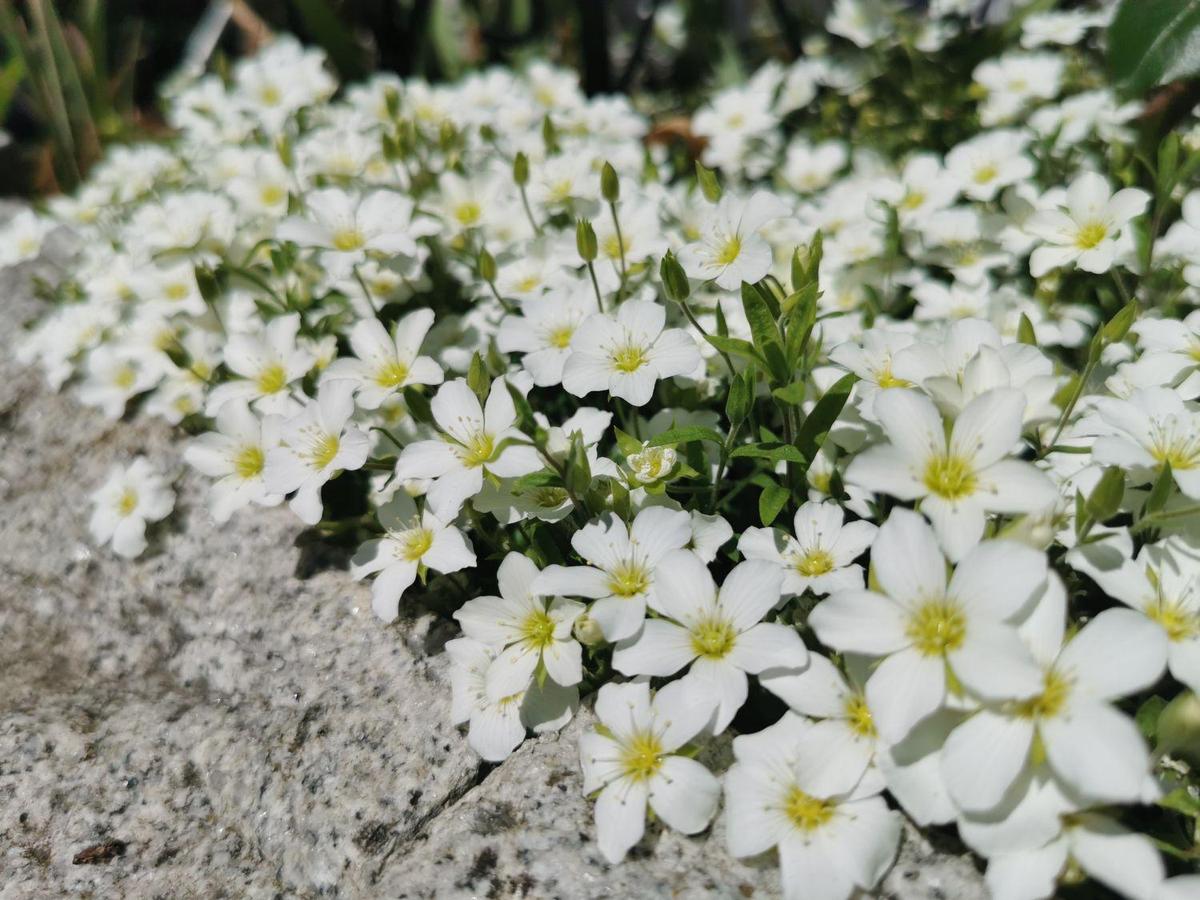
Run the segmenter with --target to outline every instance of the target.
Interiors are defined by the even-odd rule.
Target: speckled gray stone
[[[0,898],[376,897],[439,898],[777,897],[778,871],[770,860],[734,861],[724,853],[720,822],[712,834],[689,838],[653,828],[623,866],[608,866],[595,848],[590,805],[581,795],[575,747],[587,710],[563,734],[530,741],[498,768],[481,766],[449,719],[449,688],[442,645],[455,632],[451,624],[413,606],[393,627],[383,627],[371,616],[368,590],[348,579],[344,554],[295,546],[302,527],[286,509],[245,511],[224,527],[213,524],[203,509],[203,481],[180,466],[180,437],[164,424],[139,418],[113,423],[46,388],[40,374],[20,368],[11,354],[23,323],[39,313],[28,284],[42,262],[0,272],[0,873]],[[155,532],[148,555],[130,563],[89,547],[87,497],[113,464],[141,453],[179,476],[177,512]],[[982,883],[967,857],[934,851],[912,831],[883,892],[901,898],[983,898]]]

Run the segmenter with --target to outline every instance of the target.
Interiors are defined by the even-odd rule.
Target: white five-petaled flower
[[[877,394],[874,410],[892,444],[872,447],[855,457],[846,471],[846,482],[907,501],[920,500],[920,511],[929,518],[949,558],[957,561],[983,536],[986,512],[1006,514],[1030,512],[1042,509],[1057,501],[1058,493],[1052,481],[1030,463],[1006,458],[1020,439],[1026,397],[1017,389],[992,389],[970,401],[955,421],[949,437],[934,403],[927,396],[910,389],[894,389]]]
[[[844,524],[844,511],[836,503],[808,501],[798,509],[794,518],[794,536],[776,528],[746,528],[738,542],[738,549],[745,558],[767,560],[782,568],[784,574],[782,589],[785,594],[799,595],[810,589],[819,596],[841,589],[863,587],[862,567],[852,562],[869,547],[877,531],[875,524],[860,521]]]
[[[216,480],[210,489],[209,499],[212,518],[219,523],[227,522],[232,513],[250,503],[272,507],[282,502],[283,494],[269,492],[264,484],[263,473],[267,452],[278,444],[282,419],[277,416],[266,416],[260,419],[252,413],[244,400],[232,400],[223,404],[216,414],[216,430],[199,436],[191,441],[184,453],[184,460],[205,475]]]
[[[414,203],[408,196],[390,190],[376,190],[360,198],[336,187],[311,192],[305,199],[306,215],[287,218],[278,226],[276,233],[278,240],[291,241],[301,246],[324,249],[323,262],[336,275],[348,273],[355,264],[363,262],[371,252],[389,256],[401,254],[411,256],[417,252],[416,238],[435,233],[439,227],[432,220],[413,219]]]
[[[1078,546],[1067,555],[1067,562],[1092,578],[1107,595],[1142,613],[1166,636],[1168,665],[1172,675],[1194,691],[1200,692],[1200,568],[1191,545],[1180,537],[1170,537],[1158,543],[1144,545],[1134,558],[1132,538],[1127,531],[1107,535],[1104,540]]]
[[[443,370],[431,357],[419,355],[421,345],[436,316],[431,309],[418,309],[398,321],[390,334],[383,324],[374,318],[360,320],[351,328],[349,339],[355,358],[338,358],[328,365],[322,374],[322,380],[347,379],[355,383],[357,405],[365,409],[376,409],[386,399],[409,385],[437,385],[443,382]]]
[[[489,762],[501,762],[520,744],[528,729],[538,733],[558,730],[570,721],[579,704],[578,688],[564,687],[549,679],[539,685],[535,680],[526,690],[495,700],[490,697],[487,688],[487,675],[499,651],[495,648],[468,637],[460,637],[447,642],[445,649],[452,662],[450,677],[452,692],[451,719],[454,724],[469,724],[468,743],[475,752]]]
[[[376,576],[372,584],[372,608],[377,617],[386,622],[394,621],[398,613],[398,605],[403,594],[417,578],[423,567],[447,574],[475,566],[476,559],[471,543],[457,527],[438,518],[427,507],[418,514],[414,500],[402,491],[398,491],[376,514],[385,533],[382,537],[369,540],[359,547],[351,562],[351,577],[360,580],[372,574]]]
[[[1170,465],[1172,477],[1181,491],[1190,498],[1200,499],[1200,414],[1173,390],[1163,386],[1135,390],[1127,400],[1116,398],[1100,398],[1094,402],[1100,418],[1113,432],[1097,439],[1093,448],[1093,460],[1104,465],[1117,465],[1128,471],[1136,483],[1145,483],[1153,480],[1166,463]]]
[[[578,327],[595,309],[595,299],[589,294],[579,291],[567,291],[559,290],[540,297],[529,298],[522,302],[520,314],[508,314],[501,322],[496,337],[497,347],[503,353],[522,353],[521,364],[533,379],[535,385],[541,387],[557,385],[562,381],[564,367],[571,354],[571,342]]]
[[[490,697],[495,700],[526,690],[540,665],[549,678],[565,688],[576,684],[583,678],[581,645],[572,637],[572,627],[585,608],[582,603],[557,597],[546,599],[533,594],[532,585],[539,572],[535,564],[521,553],[509,552],[498,569],[499,596],[484,596],[468,601],[454,615],[466,635],[496,648],[500,653],[488,669],[486,687]]]
[[[724,731],[748,696],[748,673],[757,675],[768,670],[797,671],[807,665],[808,653],[798,633],[790,626],[760,621],[779,600],[782,573],[777,566],[763,560],[748,560],[733,568],[719,591],[703,561],[690,550],[677,550],[666,555],[659,564],[655,601],[666,617],[647,619],[637,634],[618,643],[613,658],[613,668],[627,675],[670,676],[690,663],[689,673],[681,680],[698,700],[714,706],[713,733]]]
[[[505,377],[493,381],[485,406],[481,406],[479,399],[462,378],[441,385],[431,404],[433,417],[444,438],[416,442],[405,447],[396,463],[396,477],[403,479],[435,479],[427,492],[427,501],[433,512],[444,521],[454,520],[466,500],[478,494],[483,488],[485,471],[499,478],[514,478],[543,469],[543,463],[537,451],[515,426],[517,414]]]
[[[1107,179],[1094,172],[1084,172],[1067,188],[1066,209],[1046,209],[1035,212],[1025,223],[1025,230],[1046,242],[1031,253],[1030,272],[1037,279],[1053,269],[1073,263],[1080,269],[1088,272],[1105,273],[1111,268],[1121,246],[1119,240],[1129,222],[1144,211],[1150,199],[1148,192],[1135,188],[1126,188],[1113,193]]]
[[[540,595],[564,595],[593,599],[587,613],[610,642],[620,640],[636,634],[645,618],[646,607],[659,608],[655,593],[657,567],[670,551],[685,547],[692,538],[691,520],[687,513],[662,507],[649,507],[638,513],[630,527],[611,513],[577,531],[572,537],[572,546],[587,566],[548,566],[534,581],[533,590]]]
[[[654,301],[628,300],[618,308],[615,317],[596,312],[580,322],[571,339],[570,352],[562,372],[562,384],[569,393],[581,397],[593,391],[603,390],[636,406],[642,406],[650,400],[658,379],[695,374],[703,359],[693,338],[683,329],[664,328],[666,309]]]
[[[704,830],[716,812],[721,787],[715,777],[700,763],[675,752],[704,728],[712,707],[686,696],[686,690],[678,682],[666,685],[651,698],[648,682],[623,683],[607,683],[599,690],[594,710],[600,723],[580,738],[580,754],[586,795],[599,792],[595,806],[597,838],[601,852],[611,863],[619,863],[644,834],[647,805],[666,825],[687,835]]]
[[[367,434],[349,422],[354,410],[352,382],[334,381],[321,386],[315,399],[311,399],[300,412],[283,422],[280,434],[280,444],[268,451],[263,472],[264,485],[268,492],[282,494],[296,492],[289,505],[302,521],[311,525],[320,521],[323,509],[321,487],[341,471],[361,469],[367,458],[370,444]]]
[[[1054,774],[1080,796],[1096,802],[1135,802],[1140,796],[1150,768],[1148,750],[1134,723],[1109,703],[1150,686],[1161,676],[1166,660],[1166,637],[1152,622],[1132,610],[1112,609],[1103,611],[1065,643],[1066,595],[1056,576],[1052,581],[1021,633],[1043,672],[1041,691],[1022,701],[988,702],[949,735],[942,753],[942,777],[953,800],[965,812],[979,815],[998,808],[1023,772],[1047,763]]]
[[[153,468],[147,459],[139,457],[127,467],[113,466],[105,483],[91,496],[95,507],[90,519],[89,528],[94,540],[100,545],[110,542],[115,553],[126,558],[133,558],[141,554],[148,544],[145,537],[146,523],[163,520],[173,509],[175,497],[167,479]]]
[[[686,246],[679,252],[679,260],[689,277],[703,281],[713,280],[721,289],[732,290],[739,288],[742,282],[755,283],[768,273],[773,258],[770,245],[758,233],[763,226],[790,213],[788,206],[772,194],[760,191],[745,200],[728,193],[724,196],[703,226],[701,240]]]
[[[1029,547],[1005,540],[984,541],[970,551],[947,580],[946,564],[933,533],[921,517],[908,510],[896,509],[882,526],[872,548],[873,571],[882,593],[864,590],[839,591],[818,605],[808,620],[822,643],[839,651],[883,658],[864,687],[868,706],[879,734],[892,743],[902,740],[914,726],[944,706],[951,674],[964,689],[981,698],[995,700],[1027,700],[1042,689],[1042,673],[1012,623],[1044,586],[1048,571],[1045,555]]]
[[[812,724],[790,713],[767,730],[734,738],[735,763],[725,775],[726,839],[730,853],[737,857],[753,856],[778,847],[784,898],[788,900],[843,900],[874,887],[893,862],[901,834],[901,819],[879,796],[880,784],[860,782],[861,768],[837,752],[839,748]]]
[[[220,384],[210,392],[206,405],[206,413],[213,417],[225,402],[232,399],[241,399],[251,403],[258,412],[289,415],[297,409],[298,403],[289,390],[290,386],[308,372],[316,361],[315,354],[296,342],[301,323],[299,313],[292,313],[270,321],[261,332],[252,334],[237,333],[229,336],[224,349],[224,364],[238,377]]]

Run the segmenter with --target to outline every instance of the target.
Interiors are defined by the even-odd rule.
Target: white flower
[[[1113,194],[1106,178],[1093,172],[1084,172],[1073,181],[1067,191],[1065,209],[1045,209],[1035,212],[1025,224],[1025,229],[1046,243],[1034,251],[1030,259],[1030,272],[1037,279],[1051,270],[1073,263],[1080,269],[1088,272],[1103,273],[1109,270],[1122,246],[1119,242],[1127,225],[1145,210],[1150,198],[1148,192],[1135,188],[1125,188]]]
[[[100,546],[110,542],[115,553],[126,558],[133,558],[141,554],[148,545],[145,536],[146,522],[157,522],[169,515],[174,506],[175,496],[166,477],[157,472],[145,457],[138,457],[128,467],[114,466],[110,471],[108,479],[91,497],[95,507],[88,524],[93,538]]]
[[[484,408],[464,379],[456,379],[441,385],[431,404],[432,414],[445,439],[419,441],[405,447],[396,463],[396,476],[401,479],[435,479],[427,492],[428,505],[439,518],[448,521],[456,517],[464,502],[482,491],[485,471],[499,478],[513,478],[543,469],[543,463],[535,448],[515,426],[517,415],[506,381],[503,377],[494,379]]]
[[[18,212],[10,218],[0,231],[0,268],[8,267],[35,258],[40,254],[46,237],[57,226],[53,220],[36,214],[31,210],[26,209]]]
[[[859,785],[861,770],[838,755],[824,737],[803,720],[790,713],[766,730],[734,739],[736,762],[725,775],[726,836],[729,852],[736,857],[755,856],[774,847],[778,848],[784,897],[788,900],[846,900],[862,891],[871,891],[894,861],[902,829],[899,814],[889,810],[876,785]]]
[[[983,536],[986,512],[1007,514],[1036,511],[1052,504],[1058,495],[1052,481],[1030,463],[1006,458],[1020,439],[1026,397],[1014,388],[988,391],[970,402],[955,422],[948,438],[939,411],[928,397],[905,388],[878,393],[874,411],[892,443],[870,448],[853,459],[845,474],[846,482],[908,501],[920,500],[920,511],[930,519],[948,556],[956,561]]]
[[[372,609],[382,621],[391,622],[397,617],[399,600],[425,567],[446,574],[472,567],[477,563],[471,544],[459,529],[437,517],[427,507],[418,515],[414,500],[400,490],[377,511],[377,517],[385,532],[383,537],[369,540],[359,547],[351,562],[351,574],[356,581],[373,574],[377,577],[372,584]]]
[[[574,687],[563,687],[548,679],[542,686],[534,683],[527,690],[496,700],[490,699],[486,686],[487,673],[499,651],[465,636],[447,642],[445,649],[452,662],[450,673],[452,692],[451,721],[456,724],[469,723],[468,744],[484,759],[490,762],[501,762],[521,743],[528,729],[538,733],[558,730],[570,721],[579,703],[578,690]]]
[[[1171,537],[1157,544],[1144,545],[1134,559],[1132,541],[1128,532],[1118,532],[1094,543],[1078,545],[1067,556],[1067,562],[1093,579],[1106,594],[1145,615],[1167,639],[1166,653],[1171,674],[1194,691],[1200,693],[1200,568],[1194,555],[1194,549],[1180,538]],[[1149,639],[1152,647],[1157,639]]]
[[[650,400],[658,379],[694,374],[702,364],[702,358],[693,338],[683,329],[664,328],[666,311],[662,305],[652,301],[628,300],[619,307],[615,317],[598,313],[588,316],[576,329],[570,343],[570,353],[562,373],[562,385],[570,393],[581,398],[592,391],[603,390],[636,406],[642,406]]]
[[[200,435],[191,441],[184,453],[184,460],[206,476],[216,479],[209,491],[210,512],[217,523],[227,522],[233,512],[251,503],[272,507],[282,502],[283,494],[269,492],[264,484],[263,473],[267,453],[278,444],[281,422],[278,416],[255,417],[243,400],[232,400],[222,405],[216,416],[216,431]]]
[[[782,587],[785,594],[799,595],[810,589],[819,596],[847,588],[863,587],[862,567],[853,562],[870,546],[877,530],[876,525],[860,521],[844,524],[844,512],[836,503],[808,501],[798,509],[794,518],[794,537],[777,528],[747,528],[739,539],[738,549],[745,558],[766,560],[774,563],[785,572]]]
[[[565,688],[576,684],[583,678],[581,645],[571,637],[574,621],[585,611],[582,603],[557,597],[546,600],[532,593],[532,585],[539,572],[535,564],[521,553],[509,552],[498,569],[499,596],[478,597],[464,604],[454,615],[466,635],[502,651],[488,669],[487,688],[490,698],[497,700],[526,689],[540,666],[549,678]]]
[[[1166,659],[1166,637],[1153,623],[1131,610],[1111,609],[1100,613],[1065,644],[1066,595],[1056,578],[1022,633],[1043,671],[1041,692],[1021,701],[988,702],[949,735],[942,756],[943,777],[952,798],[967,813],[982,814],[999,806],[1023,772],[1046,762],[1057,778],[1084,798],[1097,802],[1137,801],[1149,770],[1149,752],[1135,725],[1109,703],[1152,685],[1161,675]]]
[[[886,740],[896,742],[945,703],[949,674],[968,690],[986,700],[1029,699],[1041,691],[1042,673],[1010,622],[1021,613],[1047,580],[1047,563],[1043,554],[1023,545],[996,539],[978,545],[960,562],[948,582],[945,562],[931,530],[917,514],[897,508],[881,528],[872,548],[872,566],[882,593],[859,590],[837,592],[817,606],[808,620],[821,642],[836,650],[883,658],[866,684],[866,698],[877,729]]]
[[[359,320],[350,330],[349,341],[356,358],[339,358],[330,363],[322,375],[322,381],[345,378],[354,381],[357,405],[365,409],[376,409],[385,399],[411,385],[439,385],[443,379],[442,369],[431,357],[419,355],[421,344],[434,321],[434,311],[421,309],[408,314],[396,323],[390,335],[381,322],[374,318]]]
[[[136,347],[102,344],[88,353],[86,365],[87,376],[79,388],[78,397],[84,404],[98,407],[109,419],[119,419],[123,414],[129,400],[155,386],[162,379],[163,369],[148,353]]]
[[[705,726],[711,707],[688,700],[678,683],[666,685],[651,699],[649,685],[643,681],[625,684],[607,683],[598,692],[595,709],[599,724],[580,738],[580,753],[586,795],[599,791],[595,806],[597,838],[601,852],[610,863],[618,863],[644,834],[647,805],[669,827],[688,835],[703,830],[715,814],[720,793],[719,782],[700,762],[675,753]]]
[[[742,282],[755,283],[764,277],[770,269],[772,258],[771,247],[758,233],[765,225],[791,213],[787,205],[770,193],[759,191],[746,201],[731,194],[724,195],[703,226],[701,240],[686,246],[679,253],[679,261],[689,276],[702,281],[712,280],[724,290],[737,290]]]
[[[863,690],[856,683],[853,687],[828,658],[810,652],[807,667],[801,672],[775,670],[762,673],[759,678],[761,685],[784,701],[793,712],[818,720],[809,726],[814,738],[827,742],[837,749],[838,764],[852,783],[882,789],[882,777],[876,766],[876,754],[881,745]]]
[[[577,531],[571,538],[572,546],[587,566],[548,566],[534,582],[533,590],[542,596],[555,595],[574,596],[594,599],[587,613],[599,626],[608,641],[617,641],[634,635],[642,625],[647,605],[654,609],[660,608],[654,592],[658,565],[670,551],[682,548],[693,538],[688,513],[660,507],[650,507],[639,512],[628,530],[623,520],[609,514]]]
[[[293,313],[273,319],[257,334],[230,334],[224,349],[224,363],[231,371],[240,377],[221,383],[210,392],[205,411],[211,417],[230,399],[241,399],[251,403],[258,412],[286,415],[296,412],[298,404],[288,388],[311,369],[315,361],[315,355],[297,344],[297,335],[301,324],[299,314]]]
[[[1174,482],[1184,494],[1194,499],[1200,498],[1200,414],[1171,389],[1163,387],[1136,389],[1127,400],[1101,397],[1095,401],[1095,407],[1101,421],[1111,429],[1112,433],[1098,437],[1093,447],[1093,458],[1097,463],[1120,466],[1128,472],[1134,483],[1145,483],[1153,480],[1165,464],[1170,464]]]
[[[282,423],[279,445],[269,450],[263,473],[264,486],[271,493],[287,494],[296,491],[289,505],[304,523],[312,525],[320,521],[323,509],[321,487],[341,471],[360,469],[367,458],[370,443],[366,433],[348,422],[355,408],[352,399],[353,383],[334,381],[321,386],[316,399],[309,400],[302,410]]]
[[[436,232],[437,226],[432,221],[413,220],[414,204],[410,198],[394,191],[376,190],[360,198],[338,188],[328,188],[307,194],[305,216],[288,217],[279,226],[275,235],[282,241],[293,241],[301,246],[323,248],[323,263],[337,274],[345,273],[372,253],[390,256],[401,254],[411,256],[418,250],[414,239]]]
[[[946,169],[949,176],[957,182],[963,194],[972,200],[991,201],[1003,187],[1030,179],[1036,170],[1033,160],[1024,152],[1030,140],[1029,134],[1011,129],[1000,129],[983,133],[955,146],[946,156]]]
[[[715,709],[714,734],[724,730],[747,699],[749,674],[759,674],[768,670],[800,670],[807,664],[808,652],[794,627],[760,621],[778,603],[782,574],[777,566],[761,560],[749,560],[736,566],[726,578],[719,592],[705,564],[690,550],[676,550],[663,557],[657,569],[656,605],[666,618],[648,618],[638,633],[618,643],[613,656],[613,668],[626,675],[670,676],[690,663],[689,673],[681,680],[698,702],[708,702]]]
[[[588,315],[595,310],[595,297],[579,290],[557,290],[540,297],[529,298],[522,302],[520,314],[508,314],[501,322],[496,337],[497,348],[503,353],[522,353],[521,364],[532,377],[535,385],[541,387],[555,386],[562,381],[564,365],[571,354],[571,343],[576,330]]]

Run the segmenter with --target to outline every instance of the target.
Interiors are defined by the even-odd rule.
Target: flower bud
[[[478,269],[480,277],[486,282],[490,283],[494,282],[497,276],[497,265],[495,259],[486,248],[480,250],[478,261]]]
[[[1194,692],[1185,691],[1173,699],[1160,713],[1157,724],[1157,748],[1160,753],[1182,757],[1191,764],[1200,766],[1200,698]]]
[[[603,198],[609,203],[614,203],[618,201],[620,194],[619,179],[614,167],[608,162],[604,162],[601,172],[601,190]]]
[[[687,300],[690,295],[690,284],[686,274],[672,252],[668,251],[664,256],[660,265],[660,278],[663,284],[665,294],[669,300],[679,303]]]
[[[593,228],[588,220],[578,220],[576,230],[576,239],[577,247],[580,257],[586,262],[593,262],[598,256],[598,242]]]
[[[529,180],[529,166],[528,159],[524,152],[518,152],[514,158],[513,167],[513,176],[515,183],[519,186],[523,186],[527,184]]]
[[[575,619],[572,631],[575,639],[585,646],[595,646],[604,642],[603,634],[597,622],[585,612]]]

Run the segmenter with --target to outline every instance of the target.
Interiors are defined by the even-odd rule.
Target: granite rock
[[[587,710],[560,735],[531,740],[499,767],[482,766],[449,720],[447,661],[441,649],[454,627],[417,604],[388,628],[371,615],[369,590],[349,579],[344,552],[296,543],[304,529],[286,509],[248,509],[224,526],[211,522],[203,506],[204,483],[180,464],[181,437],[167,425],[137,416],[114,423],[47,388],[39,373],[18,366],[13,352],[24,324],[40,311],[30,278],[52,263],[43,260],[0,273],[0,721],[0,898],[108,897],[778,897],[778,871],[769,860],[734,861],[723,850],[720,822],[712,834],[690,838],[652,828],[624,866],[608,866],[594,844],[590,805],[581,794],[575,747]],[[87,497],[113,465],[140,454],[177,475],[177,512],[154,532],[149,553],[130,563],[89,545]],[[982,882],[967,856],[934,850],[911,828],[883,893],[902,898],[982,898]]]

